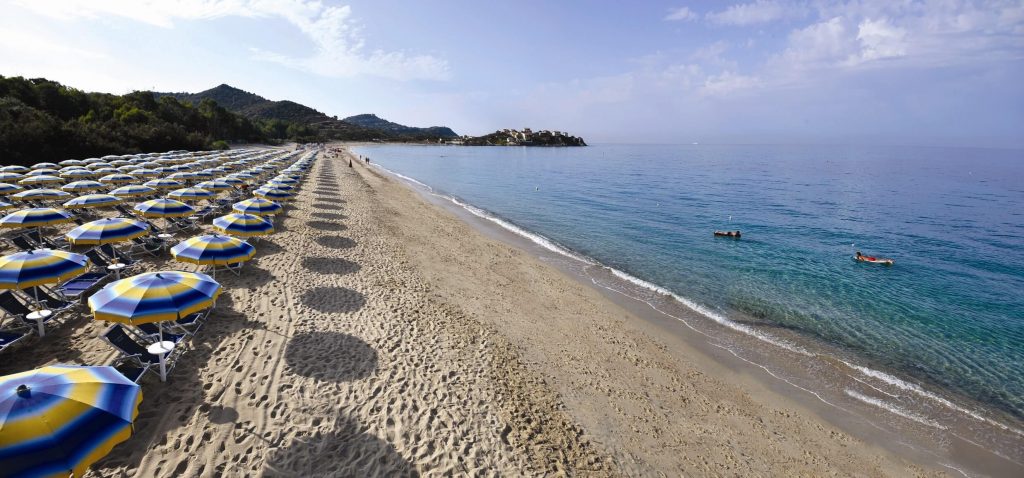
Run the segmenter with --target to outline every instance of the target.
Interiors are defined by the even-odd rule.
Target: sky
[[[250,0],[0,0],[0,76],[46,77],[83,90],[122,93],[137,90],[198,92],[225,83],[273,100],[289,99],[341,117],[369,112],[411,126],[448,125],[461,134],[479,135],[503,128],[553,129],[580,135],[592,143],[771,143],[945,145],[1024,148],[1024,0],[692,1],[543,1],[487,2],[467,0],[408,1]]]

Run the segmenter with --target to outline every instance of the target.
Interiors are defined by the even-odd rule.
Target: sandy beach
[[[478,232],[451,213],[430,203],[405,185],[358,161],[350,169],[348,156],[318,159],[276,234],[256,242],[257,258],[236,275],[217,275],[227,289],[206,327],[198,334],[166,384],[147,379],[135,435],[92,468],[92,476],[446,476],[450,475],[571,476],[931,476],[943,473],[914,464],[846,434],[791,401],[721,365],[681,341],[660,334],[614,302],[526,252]],[[82,317],[34,342],[30,353],[5,355],[0,371],[4,374],[56,363],[108,364],[116,354],[96,336],[107,326]],[[189,268],[168,260],[147,260],[149,268]]]

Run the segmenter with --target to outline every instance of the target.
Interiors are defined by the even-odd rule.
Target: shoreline
[[[989,452],[985,446],[972,440],[970,424],[950,433],[934,433],[928,420],[900,410],[882,409],[868,397],[849,391],[842,397],[828,397],[779,375],[786,365],[775,357],[773,362],[761,356],[751,359],[743,355],[751,347],[732,348],[710,340],[706,323],[695,329],[688,321],[709,321],[694,310],[687,310],[659,293],[649,293],[641,298],[636,289],[621,291],[621,284],[626,281],[636,283],[636,279],[597,265],[580,264],[588,259],[574,256],[571,251],[553,253],[552,249],[496,223],[500,221],[473,213],[449,197],[439,195],[418,181],[393,173],[383,173],[402,183],[430,203],[447,211],[485,236],[517,248],[560,271],[577,282],[598,292],[605,298],[637,317],[638,328],[662,339],[670,335],[676,345],[684,344],[681,354],[698,354],[715,364],[707,369],[722,368],[732,381],[747,382],[744,386],[771,391],[777,398],[853,435],[859,439],[883,446],[897,456],[956,474],[980,473],[1011,476],[1021,470],[1020,464]],[[914,384],[900,383],[897,387],[908,393],[920,393],[928,400],[945,401],[923,390],[911,390]],[[918,421],[915,427],[899,426],[894,429],[886,421],[892,418],[891,412],[899,415],[898,420]],[[867,376],[861,383],[874,379],[896,380],[894,376]],[[860,366],[839,359],[839,367],[855,369]],[[658,289],[650,284],[643,284],[641,288]],[[969,439],[956,434],[962,430]],[[866,383],[870,388],[888,393]],[[931,436],[920,438],[921,432]],[[717,330],[726,334],[735,331]],[[861,373],[874,372],[865,368]],[[719,329],[727,328],[717,323]],[[959,409],[969,414],[970,410]]]

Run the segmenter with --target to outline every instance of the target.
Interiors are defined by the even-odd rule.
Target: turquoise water
[[[484,148],[429,146],[381,146],[356,148],[375,162],[609,266],[672,291],[737,322],[794,332],[838,347],[903,376],[959,393],[1022,419],[1024,409],[1024,153],[1015,150],[896,147],[671,145],[598,145],[585,148]],[[853,262],[854,251],[897,259],[893,268]],[[715,229],[742,230],[742,241],[711,237]]]

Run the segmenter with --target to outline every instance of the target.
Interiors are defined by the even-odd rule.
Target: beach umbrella
[[[0,174],[0,182],[16,182],[24,177],[24,175],[17,173],[10,173],[4,172]]]
[[[71,197],[70,193],[64,191],[53,189],[31,189],[12,194],[9,198],[19,201],[42,201],[59,200],[66,197]]]
[[[182,201],[196,201],[205,199],[209,199],[215,196],[213,192],[197,187],[189,187],[171,191],[167,195],[168,197]]]
[[[93,191],[105,189],[107,186],[97,181],[89,180],[79,180],[63,185],[60,189],[67,192],[74,192]]]
[[[81,225],[73,229],[65,235],[70,244],[77,245],[98,245],[131,240],[149,233],[150,226],[144,222],[132,219],[118,217],[116,218],[107,218],[89,222]]]
[[[31,166],[31,170],[46,169],[55,169],[59,167],[59,165],[55,163],[49,162],[41,162]]]
[[[63,183],[64,179],[58,176],[46,174],[27,176],[17,182],[20,185],[41,185]]]
[[[110,191],[110,194],[119,197],[130,197],[149,196],[157,194],[158,191],[154,188],[143,185],[125,185],[127,186],[122,186]]]
[[[60,173],[60,177],[66,179],[79,179],[92,178],[98,176],[95,172],[87,169],[71,169],[73,170],[63,171]]]
[[[82,166],[85,164],[83,160],[73,159],[67,159],[69,160],[65,160],[58,162],[58,165],[66,167],[71,166]]]
[[[99,175],[106,175],[119,174],[116,168],[108,166],[104,166],[92,170]]]
[[[0,168],[0,172],[9,173],[25,173],[29,171],[29,168],[21,165],[11,165]]]
[[[126,166],[122,166],[115,168],[120,172],[126,174],[135,175],[131,173],[136,170],[140,169],[140,167],[136,165],[124,165]]]
[[[86,256],[65,251],[45,249],[19,252],[5,256],[0,257],[0,289],[23,289],[45,284],[58,283],[78,275],[85,271],[88,266],[88,260]]]
[[[83,476],[92,464],[110,452],[113,447],[131,437],[142,398],[141,387],[110,366],[80,366],[59,364],[0,377],[0,474],[13,477],[37,477],[54,476],[78,478]]]
[[[183,241],[171,248],[171,255],[178,261],[211,266],[236,264],[247,261],[253,258],[255,254],[255,247],[248,243],[238,238],[226,235],[213,234],[193,237]]]
[[[253,214],[233,213],[224,216],[218,217],[213,220],[213,228],[220,232],[240,237],[251,237],[268,235],[274,233],[274,228],[273,224],[262,217]]]
[[[278,189],[289,193],[294,194],[295,187],[289,184],[281,183],[275,180],[267,182],[261,189]]]
[[[156,179],[148,181],[143,185],[157,189],[176,189],[181,188],[185,185],[178,181],[173,180],[164,178],[165,179]]]
[[[180,217],[189,216],[195,212],[193,208],[183,202],[172,199],[162,198],[141,202],[133,208],[143,216],[149,218],[157,218]]]
[[[25,172],[26,177],[41,176],[53,176],[59,174],[59,170],[50,168],[43,168],[39,169],[34,169],[26,173]]]
[[[232,205],[232,210],[242,213],[262,216],[267,215],[274,215],[279,213],[284,209],[281,205],[275,202],[262,198],[252,198],[237,202]]]
[[[215,179],[201,182],[196,185],[197,188],[201,188],[209,191],[218,192],[227,190],[232,189],[231,184],[219,179]]]
[[[5,210],[7,210],[15,207],[13,204],[1,201],[0,202],[0,211]]]
[[[216,181],[221,181],[232,186],[238,186],[246,184],[246,181],[236,177],[233,177],[229,175],[222,178]]]
[[[145,273],[111,282],[88,299],[88,306],[95,319],[132,325],[176,320],[213,306],[222,289],[220,284],[207,274],[176,271],[157,272]]]
[[[279,201],[283,201],[291,200],[293,194],[284,190],[273,188],[258,188],[253,193],[255,196],[270,200]]]
[[[68,209],[73,209],[99,207],[107,207],[116,205],[123,202],[122,198],[108,194],[87,194],[70,200],[65,202],[63,206]]]
[[[40,285],[58,283],[81,274],[88,268],[89,261],[86,256],[64,251],[45,249],[20,252],[0,257],[0,289],[23,289]],[[41,337],[45,335],[44,322],[41,317],[38,321],[38,332]],[[41,308],[38,296],[38,289],[34,289],[36,305]]]
[[[18,185],[14,184],[4,183],[0,183],[0,195],[10,195],[21,191],[25,189]]]
[[[67,222],[71,221],[71,215],[65,211],[53,208],[27,208],[8,214],[0,219],[0,227],[5,228],[36,228],[39,239],[41,243],[41,228],[50,225]]]
[[[130,174],[135,177],[140,178],[154,178],[159,177],[161,173],[153,169],[145,168],[140,168],[133,171]]]
[[[82,164],[88,165],[100,163],[104,163],[103,159],[97,158],[89,158],[82,160]]]
[[[113,173],[114,174],[109,174],[99,178],[99,182],[107,184],[126,184],[131,183],[137,181],[135,177],[127,174]]]

